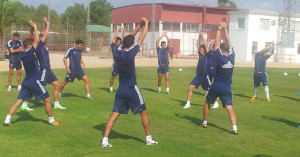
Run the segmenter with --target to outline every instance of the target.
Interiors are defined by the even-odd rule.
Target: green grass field
[[[235,68],[233,79],[234,108],[237,116],[239,135],[231,135],[231,126],[226,109],[220,108],[211,110],[208,122],[208,128],[201,128],[204,102],[204,90],[194,90],[191,108],[186,110],[182,108],[185,103],[187,87],[194,76],[194,67],[184,68],[180,73],[177,68],[171,68],[170,81],[170,87],[171,95],[157,93],[157,76],[155,67],[137,67],[137,74],[138,86],[144,96],[151,124],[152,137],[160,143],[155,146],[146,146],[144,132],[139,115],[128,114],[119,117],[110,135],[110,142],[114,147],[101,150],[99,143],[102,137],[106,122],[110,116],[114,100],[114,94],[108,92],[109,79],[111,73],[109,68],[87,69],[85,70],[89,78],[91,87],[91,95],[96,99],[92,101],[85,100],[84,82],[76,80],[73,84],[68,84],[63,91],[64,97],[59,101],[62,105],[67,107],[67,110],[54,110],[54,116],[64,126],[49,126],[47,117],[44,110],[43,102],[31,101],[29,106],[34,108],[34,111],[27,112],[18,110],[12,118],[13,127],[0,127],[0,156],[92,156],[111,157],[144,156],[167,157],[197,157],[201,156],[210,157],[300,157],[300,131],[297,127],[300,123],[300,95],[295,93],[300,90],[299,69],[276,69],[268,68],[269,83],[271,103],[266,102],[263,87],[258,88],[258,99],[255,103],[249,101],[253,93],[253,79],[251,75],[253,68]],[[11,92],[7,92],[7,72],[0,72],[0,95],[0,119],[3,123],[8,110],[17,97],[18,93],[15,87]],[[61,83],[64,78],[65,69],[53,70]],[[47,88],[53,99],[53,88],[50,84]],[[288,76],[283,76],[283,72],[288,72]],[[118,85],[117,79],[114,88],[116,89]],[[12,83],[16,85],[15,76]]]

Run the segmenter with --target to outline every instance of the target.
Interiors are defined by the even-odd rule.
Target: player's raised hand
[[[44,21],[48,26],[50,24],[46,17],[44,17]]]
[[[117,27],[118,30],[123,29],[123,27],[119,25]]]

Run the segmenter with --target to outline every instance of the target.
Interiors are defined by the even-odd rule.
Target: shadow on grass
[[[193,91],[193,92],[194,95],[198,95],[205,96],[205,93],[207,91],[204,91],[204,93],[201,93],[197,91]]]
[[[275,96],[284,98],[289,99],[293,101],[295,101],[300,102],[300,99],[295,98],[293,97],[285,96],[277,95],[273,95]]]
[[[232,94],[235,96],[241,97],[249,99],[252,97],[244,94]]]
[[[45,105],[46,104],[42,101],[32,100],[33,101],[29,101],[29,104],[31,104],[31,103],[34,104],[33,108],[40,107],[44,107]]]
[[[30,114],[30,111],[19,111],[21,112],[17,112],[16,115],[20,116],[14,121],[12,122],[14,123],[24,121],[31,121],[38,122],[42,122],[48,125],[49,123],[47,120],[35,118]],[[46,114],[45,117],[46,118],[47,118]]]
[[[258,154],[252,157],[273,157],[275,156],[265,155],[262,154]]]
[[[204,120],[197,118],[181,114],[175,113],[175,116],[183,119],[188,120],[195,124],[196,125],[200,126],[202,121]],[[223,130],[223,131],[231,133],[231,131],[227,130],[216,125],[212,123],[209,123],[208,121],[208,127],[214,127],[218,129]]]
[[[185,106],[186,102],[187,101],[181,100],[170,98],[171,100],[179,102],[181,106]],[[203,104],[201,105],[201,103],[199,104],[191,103],[191,106],[198,106],[204,106],[204,101],[202,102]]]
[[[98,88],[106,92],[110,93],[110,92],[109,88],[102,87]]]
[[[151,92],[158,93],[158,91],[151,88],[140,88],[141,90],[145,90]]]
[[[87,97],[80,96],[76,94],[70,93],[62,93],[62,98],[69,97],[78,97],[86,99],[85,98]]]
[[[139,141],[140,142],[145,143],[145,141],[140,139],[136,137],[131,136],[122,134],[117,132],[112,129],[109,136],[110,139],[134,139],[135,141]],[[98,125],[94,126],[94,129],[101,131],[104,134],[105,127],[106,123],[105,123]]]
[[[261,117],[268,120],[271,120],[276,121],[284,123],[293,127],[297,127],[299,124],[299,123],[291,121],[290,120],[278,117],[263,116]]]

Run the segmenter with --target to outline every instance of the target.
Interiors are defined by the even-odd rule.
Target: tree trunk
[[[5,45],[6,41],[5,43],[5,37],[3,29],[0,29],[0,61],[4,61],[5,59]]]

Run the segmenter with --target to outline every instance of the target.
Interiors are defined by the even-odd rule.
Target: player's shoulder
[[[137,44],[134,44],[133,46],[126,50],[126,51],[130,52],[135,51],[139,51],[139,47],[140,48],[139,44],[135,43]]]

